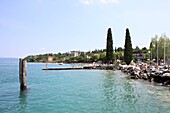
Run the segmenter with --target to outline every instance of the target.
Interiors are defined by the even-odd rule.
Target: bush
[[[126,65],[126,63],[124,62],[122,62],[122,65]]]

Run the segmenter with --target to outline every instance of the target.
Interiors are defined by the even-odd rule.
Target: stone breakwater
[[[160,83],[161,85],[166,86],[170,86],[170,70],[168,66],[151,66],[146,64],[142,65],[138,65],[136,64],[134,65],[120,65],[119,68],[122,72],[127,74],[128,76],[128,78],[133,79],[139,79],[148,80],[150,82]]]

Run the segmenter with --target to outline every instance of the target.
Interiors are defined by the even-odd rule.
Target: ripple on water
[[[0,75],[1,80],[0,84],[4,88],[0,87],[0,112],[7,113],[15,113],[19,112],[24,113],[32,113],[37,112],[46,113],[57,112],[61,113],[66,112],[70,113],[75,112],[81,112],[88,113],[86,112],[117,113],[160,113],[158,112],[168,113],[170,110],[170,91],[159,86],[155,86],[146,81],[134,80],[127,79],[124,74],[119,71],[93,70],[61,71],[42,71],[42,68],[46,65],[42,64],[28,64],[27,80],[27,84],[30,89],[27,93],[20,93],[19,90],[18,77],[17,70],[14,69],[8,70],[10,75],[5,76]],[[10,81],[7,83],[1,81],[8,80]],[[9,76],[13,79],[8,79]],[[14,72],[16,74],[10,74]],[[55,66],[55,64],[52,65]]]

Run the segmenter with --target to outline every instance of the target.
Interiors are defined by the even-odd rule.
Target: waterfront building
[[[78,51],[71,51],[71,56],[77,57],[77,55],[78,57],[80,52]]]

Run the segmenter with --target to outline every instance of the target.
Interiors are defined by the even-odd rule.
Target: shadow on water
[[[20,91],[19,100],[19,112],[21,113],[25,113],[26,112],[27,102],[27,91]]]

